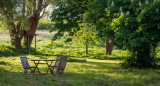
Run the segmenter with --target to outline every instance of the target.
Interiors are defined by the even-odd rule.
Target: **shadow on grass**
[[[14,72],[8,71],[2,68],[0,68],[0,77],[1,75],[0,82],[0,86],[23,86],[21,85],[28,86],[54,86],[52,85],[57,86],[87,86],[96,84],[100,86],[100,85],[104,85],[103,83],[105,82],[99,78],[100,79],[96,79],[97,74],[89,73],[83,73],[81,74],[72,72],[72,73],[65,72],[65,75],[60,77],[53,76],[33,75],[24,75],[23,73],[19,72]],[[102,76],[101,74],[98,75]]]
[[[98,73],[100,75],[96,75],[96,77],[102,77],[99,79],[102,79],[104,83],[103,82],[102,86],[112,85],[110,86],[136,86],[134,85],[142,86],[150,84],[158,84],[160,80],[158,74],[159,76],[160,72],[156,69],[136,69],[128,68],[130,69],[125,69],[122,67],[117,63],[109,63],[93,62],[88,61],[84,63],[87,63],[81,66],[83,66],[82,68],[84,69],[80,69],[79,72],[83,71],[84,70],[88,69],[87,73],[92,73],[92,76],[94,76],[94,75]],[[144,77],[144,80],[141,80],[141,77]],[[142,81],[144,82],[146,83],[142,83]],[[155,77],[156,74],[157,77]],[[155,83],[154,81],[155,78]],[[93,78],[95,77],[91,77]],[[77,68],[78,70],[78,67]],[[149,75],[151,76],[148,76]],[[154,80],[153,78],[154,77]]]
[[[80,59],[74,58],[70,58],[69,57],[68,62],[78,62],[83,63],[81,62],[86,62],[86,59]]]
[[[0,61],[0,65],[6,65],[4,66],[11,65],[9,62],[1,61]]]
[[[52,83],[47,81],[48,80],[53,81],[51,82],[56,82],[57,80],[58,79],[48,76],[34,75],[25,75],[21,72],[13,72],[6,70],[2,68],[0,68],[0,77],[1,75],[0,82],[0,86],[23,86],[21,85],[28,86],[52,86]]]
[[[121,60],[126,59],[122,56],[116,55],[115,54],[109,55],[104,54],[106,53],[98,53],[94,54],[96,53],[93,53],[89,54],[91,58],[95,59],[104,60]]]
[[[73,57],[84,58],[88,58],[102,60],[124,60],[126,58],[116,55],[112,55],[98,54],[90,54],[86,55],[82,55],[72,56]]]
[[[21,85],[28,86],[54,86],[52,85],[57,86],[83,86],[81,85],[85,86],[94,85],[92,81],[96,84],[102,85],[103,83],[103,81],[99,78],[100,79],[96,79],[96,77],[97,75],[93,73],[85,73],[79,74],[81,73],[70,72],[72,73],[65,72],[65,75],[60,77],[52,76],[46,75],[48,76],[38,75],[25,75],[21,72],[15,72],[11,71],[13,72],[7,70],[3,68],[0,68],[0,77],[1,75],[0,82],[0,86],[23,86]],[[104,76],[100,74],[98,74],[101,76]]]
[[[33,48],[32,47],[30,51],[28,51],[25,49],[16,49],[15,47],[4,45],[0,45],[0,57],[4,57],[2,56],[6,57],[13,56],[26,55],[30,54],[33,55],[44,55],[43,52],[37,51]]]

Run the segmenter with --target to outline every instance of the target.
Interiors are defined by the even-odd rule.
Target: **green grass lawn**
[[[39,34],[39,35],[37,39],[37,49],[35,52],[34,47],[34,41],[32,47],[33,47],[30,52],[28,52],[24,50],[17,50],[13,48],[15,47],[10,46],[10,42],[9,41],[4,39],[0,39],[0,44],[1,42],[0,49],[0,86],[160,86],[160,70],[158,69],[134,69],[132,68],[126,69],[122,68],[120,63],[128,56],[128,52],[123,50],[114,49],[113,54],[111,55],[104,55],[105,49],[105,47],[94,46],[89,48],[89,55],[86,55],[85,52],[84,48],[71,47],[73,46],[71,45],[63,42],[63,40],[54,41],[52,45],[51,42],[51,36],[54,34],[49,34],[46,32],[42,33],[42,31],[37,33]],[[23,69],[20,60],[20,56],[24,56],[28,57],[28,60],[31,66],[35,66],[31,59],[56,59],[56,55],[64,55],[69,56],[69,57],[66,68],[64,74],[64,76],[58,77],[57,77],[50,75],[45,76],[43,75],[24,75],[23,73]],[[47,67],[46,65],[39,65],[40,69],[40,71],[45,72]],[[160,58],[160,51],[159,53],[160,48],[157,48],[157,53],[158,51],[157,57]],[[1,36],[2,37],[6,37],[5,35]]]

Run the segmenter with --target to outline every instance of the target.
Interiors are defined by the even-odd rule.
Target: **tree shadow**
[[[88,61],[86,59],[82,59],[72,58],[68,58],[68,60],[66,61],[71,62],[78,62],[82,63]]]
[[[149,84],[153,81],[152,77],[148,77],[149,74],[153,74],[154,77],[155,74],[158,75],[160,74],[160,72],[156,70],[158,69],[143,69],[127,68],[128,69],[121,67],[118,63],[114,63],[98,62],[94,62],[93,62],[88,61],[83,63],[87,63],[82,65],[84,69],[79,69],[79,73],[80,72],[84,70],[88,70],[87,69],[89,70],[85,73],[93,73],[92,76],[94,76],[94,74],[99,74],[95,76],[98,76],[96,77],[100,76],[103,81],[104,82],[102,86],[113,85],[113,86],[117,86],[119,82],[120,83],[124,85],[121,86],[133,86],[138,84],[141,85],[145,85]],[[147,83],[136,82],[141,80],[141,77],[146,77],[143,79],[147,78],[148,79],[143,81]],[[158,83],[160,81],[159,77],[155,77],[156,82],[154,83]],[[99,72],[96,71],[100,70],[99,71]],[[97,70],[94,69],[99,69]],[[101,70],[103,71],[100,71]],[[108,82],[110,83],[107,83]]]
[[[0,57],[4,57],[2,56],[6,57],[13,56],[26,55],[30,54],[33,55],[44,55],[44,53],[39,51],[37,51],[33,48],[30,49],[30,51],[28,51],[25,49],[18,49],[14,47],[5,45],[1,45],[3,46],[0,46],[1,47],[0,52]],[[3,47],[3,48],[2,49],[2,47]]]
[[[12,85],[17,86],[23,86],[21,85],[30,86],[51,86],[52,83],[46,82],[45,81],[46,78],[50,79],[52,81],[56,81],[56,79],[54,78],[49,77],[51,76],[47,76],[33,75],[26,75],[21,72],[13,72],[3,69],[5,68],[0,68],[0,77],[1,75],[0,81],[0,85],[3,86],[14,86]]]
[[[2,61],[0,61],[0,65],[6,65],[4,66],[10,65],[8,66],[12,65],[8,62]]]

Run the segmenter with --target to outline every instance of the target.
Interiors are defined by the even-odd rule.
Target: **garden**
[[[75,86],[160,86],[160,13],[160,0],[6,0],[1,0],[0,3],[0,86]],[[64,68],[64,72],[57,77],[51,67],[56,67],[58,60],[57,60],[59,56],[67,56],[67,61]],[[30,67],[25,68],[20,57],[27,57],[28,65],[31,66],[36,66],[33,71],[29,71]],[[52,61],[54,62],[49,66],[47,61]],[[46,63],[39,64],[41,59]],[[40,73],[46,73],[47,70],[47,74],[43,75]],[[57,68],[57,73],[61,70]],[[34,60],[39,61],[37,64]],[[37,75],[37,70],[40,71]],[[59,62],[62,64],[66,62]],[[25,72],[27,68],[28,73]]]

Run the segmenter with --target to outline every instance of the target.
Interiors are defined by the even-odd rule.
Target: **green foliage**
[[[96,0],[93,1],[89,0],[84,0],[76,1],[78,0],[74,0],[72,1],[59,1],[55,2],[57,7],[52,13],[51,19],[55,22],[55,28],[56,28],[60,31],[55,35],[55,39],[59,37],[57,36],[63,36],[63,35],[65,31],[69,33],[70,36],[74,36],[72,35],[76,33],[74,32],[80,30],[80,28],[79,24],[84,23],[90,23],[100,32],[99,35],[104,33],[101,31],[102,29],[105,30],[106,26],[102,21],[98,21],[105,18],[106,17],[105,13],[106,15],[105,9],[107,6],[106,0],[100,0],[102,1]],[[75,31],[71,30],[73,29],[77,29]]]
[[[56,39],[63,36],[64,34],[64,32],[69,32],[73,31],[70,29],[74,28],[79,29],[78,21],[80,21],[80,17],[81,19],[82,15],[84,12],[83,12],[85,8],[84,5],[86,0],[79,0],[81,1],[74,0],[72,1],[68,0],[66,1],[62,0],[58,0],[60,1],[55,1],[54,5],[58,7],[54,9],[51,15],[51,19],[54,23],[55,21],[55,28],[59,29],[58,30],[58,31],[54,37],[54,39]],[[68,33],[71,35],[72,35],[72,33]]]
[[[90,42],[95,42],[96,44],[100,43],[100,39],[97,37],[98,31],[97,32],[95,26],[92,25],[88,23],[81,23],[80,25],[79,23],[80,29],[81,30],[76,31],[74,35],[73,36],[69,36],[67,37],[68,39],[71,38],[74,46],[84,47],[86,44],[86,40],[88,40],[88,44],[92,43]]]
[[[87,4],[86,5],[87,9],[88,9],[84,14],[85,18],[84,16],[84,20],[87,22],[91,22],[93,25],[94,23],[94,25],[98,32],[97,36],[101,37],[105,37],[108,36],[110,40],[113,40],[114,36],[114,31],[110,28],[109,24],[110,26],[112,19],[113,21],[113,16],[114,16],[110,10],[107,10],[111,7],[107,4],[111,2],[108,0],[102,0],[98,1],[100,0],[95,0],[93,1],[89,0]]]
[[[47,30],[52,29],[54,31],[57,29],[55,28],[54,27],[54,22],[52,22],[45,20],[41,19],[38,24],[38,25],[37,29],[44,30],[44,29]]]
[[[148,5],[146,5],[146,1],[141,1],[142,3],[142,5],[140,6],[136,4],[140,4],[140,1],[133,0],[135,1],[132,2],[128,1],[124,1],[122,5],[123,9],[121,13],[122,13],[120,17],[115,20],[117,21],[112,21],[112,29],[114,30],[115,34],[115,38],[116,44],[119,48],[123,48],[127,49],[134,54],[131,54],[133,55],[129,57],[132,57],[126,60],[126,64],[129,66],[146,67],[152,67],[156,64],[155,55],[155,51],[154,51],[157,46],[157,44],[160,40],[158,39],[160,38],[158,26],[159,22],[160,22],[159,15],[160,12],[156,11],[156,9],[160,9],[159,4],[160,6],[160,2],[155,2],[151,1],[150,0]],[[125,10],[128,11],[130,11],[130,14],[124,14]],[[131,4],[126,4],[126,3],[130,3]],[[125,8],[128,7],[130,8]]]

